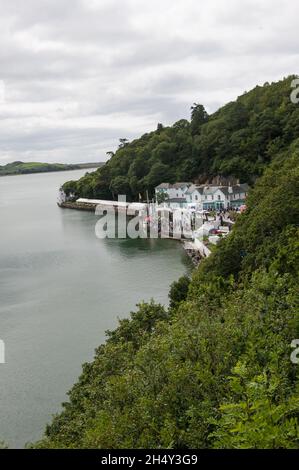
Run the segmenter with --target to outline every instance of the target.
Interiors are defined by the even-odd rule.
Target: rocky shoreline
[[[192,249],[186,249],[185,247],[185,251],[187,255],[190,259],[192,263],[195,267],[198,267],[202,259],[202,257],[199,252],[198,250]]]
[[[64,208],[78,210],[93,212],[95,212],[95,209],[96,205],[94,204],[83,203],[73,202],[67,201],[69,202],[61,202],[56,204],[61,208]]]

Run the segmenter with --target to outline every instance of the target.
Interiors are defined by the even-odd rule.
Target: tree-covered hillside
[[[84,168],[95,168],[102,165],[102,163],[95,163],[73,164],[54,163],[34,162],[28,162],[16,161],[5,165],[0,166],[0,176],[14,175],[25,174],[37,173],[52,172],[72,170]]]
[[[64,186],[65,192],[76,196],[107,199],[116,198],[118,194],[126,194],[131,200],[138,199],[140,193],[144,198],[146,190],[152,195],[154,187],[162,182],[186,181],[190,180],[204,182],[218,176],[239,178],[241,182],[253,183],[278,152],[286,149],[299,134],[299,107],[293,104],[290,99],[292,76],[279,82],[258,86],[251,91],[242,95],[234,102],[229,103],[209,117],[202,105],[194,104],[191,109],[191,121],[181,120],[168,128],[159,123],[156,131],[146,134],[130,143],[125,139],[121,139],[119,148],[106,164],[95,172],[87,175],[76,182],[67,182]]]
[[[166,309],[160,305],[142,303],[130,319],[121,320],[117,329],[109,333],[107,341],[97,349],[94,362],[84,365],[82,375],[71,391],[62,411],[47,428],[46,435],[36,447],[156,448],[299,448],[299,366],[290,360],[292,339],[299,338],[298,266],[299,262],[298,223],[299,219],[299,139],[274,157],[274,150],[286,146],[286,134],[290,140],[296,122],[284,121],[283,138],[280,126],[270,131],[270,125],[276,118],[283,122],[282,108],[289,109],[288,103],[280,98],[287,82],[282,83],[256,90],[241,100],[243,106],[256,110],[256,118],[250,117],[265,130],[255,136],[260,145],[264,137],[264,149],[255,161],[239,156],[257,171],[272,158],[272,162],[257,183],[248,200],[248,210],[239,217],[232,233],[218,245],[215,251],[194,273],[189,285],[185,278],[172,286],[170,309]],[[209,124],[221,130],[220,118],[236,105],[230,105],[218,113]],[[206,173],[218,172],[221,162],[214,156],[211,160],[212,169]],[[197,146],[212,129],[204,124],[203,134],[198,137]],[[268,109],[276,105],[276,111],[267,122]],[[208,162],[199,158],[197,170]],[[143,138],[148,142],[160,134]],[[117,158],[125,157],[126,152],[119,152]],[[215,131],[215,141],[219,139],[219,133]],[[265,111],[265,121],[259,121]],[[298,111],[290,113],[298,117]]]

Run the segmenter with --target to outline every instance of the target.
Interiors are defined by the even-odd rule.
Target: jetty
[[[57,202],[59,207],[64,208],[94,212],[97,209],[101,209],[104,211],[112,210],[116,213],[125,212],[129,215],[135,215],[136,212],[142,212],[146,213],[147,208],[147,204],[144,203],[119,201],[94,199],[80,198],[75,201],[61,201]]]

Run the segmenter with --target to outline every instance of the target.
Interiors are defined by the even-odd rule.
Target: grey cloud
[[[109,43],[114,40],[133,39],[142,38],[143,34],[134,30],[131,26],[130,21],[130,10],[126,1],[122,2],[115,0],[111,0],[101,6],[101,1],[97,2],[97,9],[88,8],[88,3],[81,0],[30,0],[25,2],[22,0],[14,0],[4,9],[14,19],[13,23],[15,31],[30,30],[38,35],[42,39],[49,39],[57,41],[61,40],[75,44],[80,43],[85,44],[100,40],[105,43]]]
[[[168,39],[157,39],[146,40],[141,44],[137,44],[136,48],[125,55],[119,54],[114,59],[114,63],[118,66],[122,66],[126,67],[131,66],[149,66],[173,63],[183,60],[189,57],[209,57],[211,60],[218,56],[225,55],[225,50],[221,43],[214,40],[207,41],[198,39],[198,40],[187,41],[180,37],[178,36]]]
[[[192,101],[201,101],[210,112],[259,83],[275,80],[296,72],[298,49],[297,21],[299,5],[293,0],[286,3],[281,0],[226,0],[211,0],[205,3],[194,0],[150,0],[25,0],[0,0],[0,81],[4,82],[6,101],[0,105],[0,164],[15,159],[65,161],[104,160],[106,151],[117,147],[119,137],[134,138],[154,128],[159,121],[167,125],[181,118],[188,118]]]

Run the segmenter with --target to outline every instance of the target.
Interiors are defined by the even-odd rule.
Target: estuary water
[[[77,379],[83,362],[92,360],[95,348],[105,340],[105,330],[116,327],[118,318],[127,317],[138,301],[154,299],[166,305],[169,285],[190,269],[190,264],[179,243],[169,240],[100,240],[96,238],[94,229],[97,219],[92,213],[61,209],[56,204],[58,188],[66,180],[77,179],[84,174],[86,169],[66,172],[0,177],[0,338],[5,344],[5,364],[0,364],[0,438],[11,447],[24,447],[26,443],[39,439],[51,417],[61,409],[61,403],[67,399],[66,393]]]

